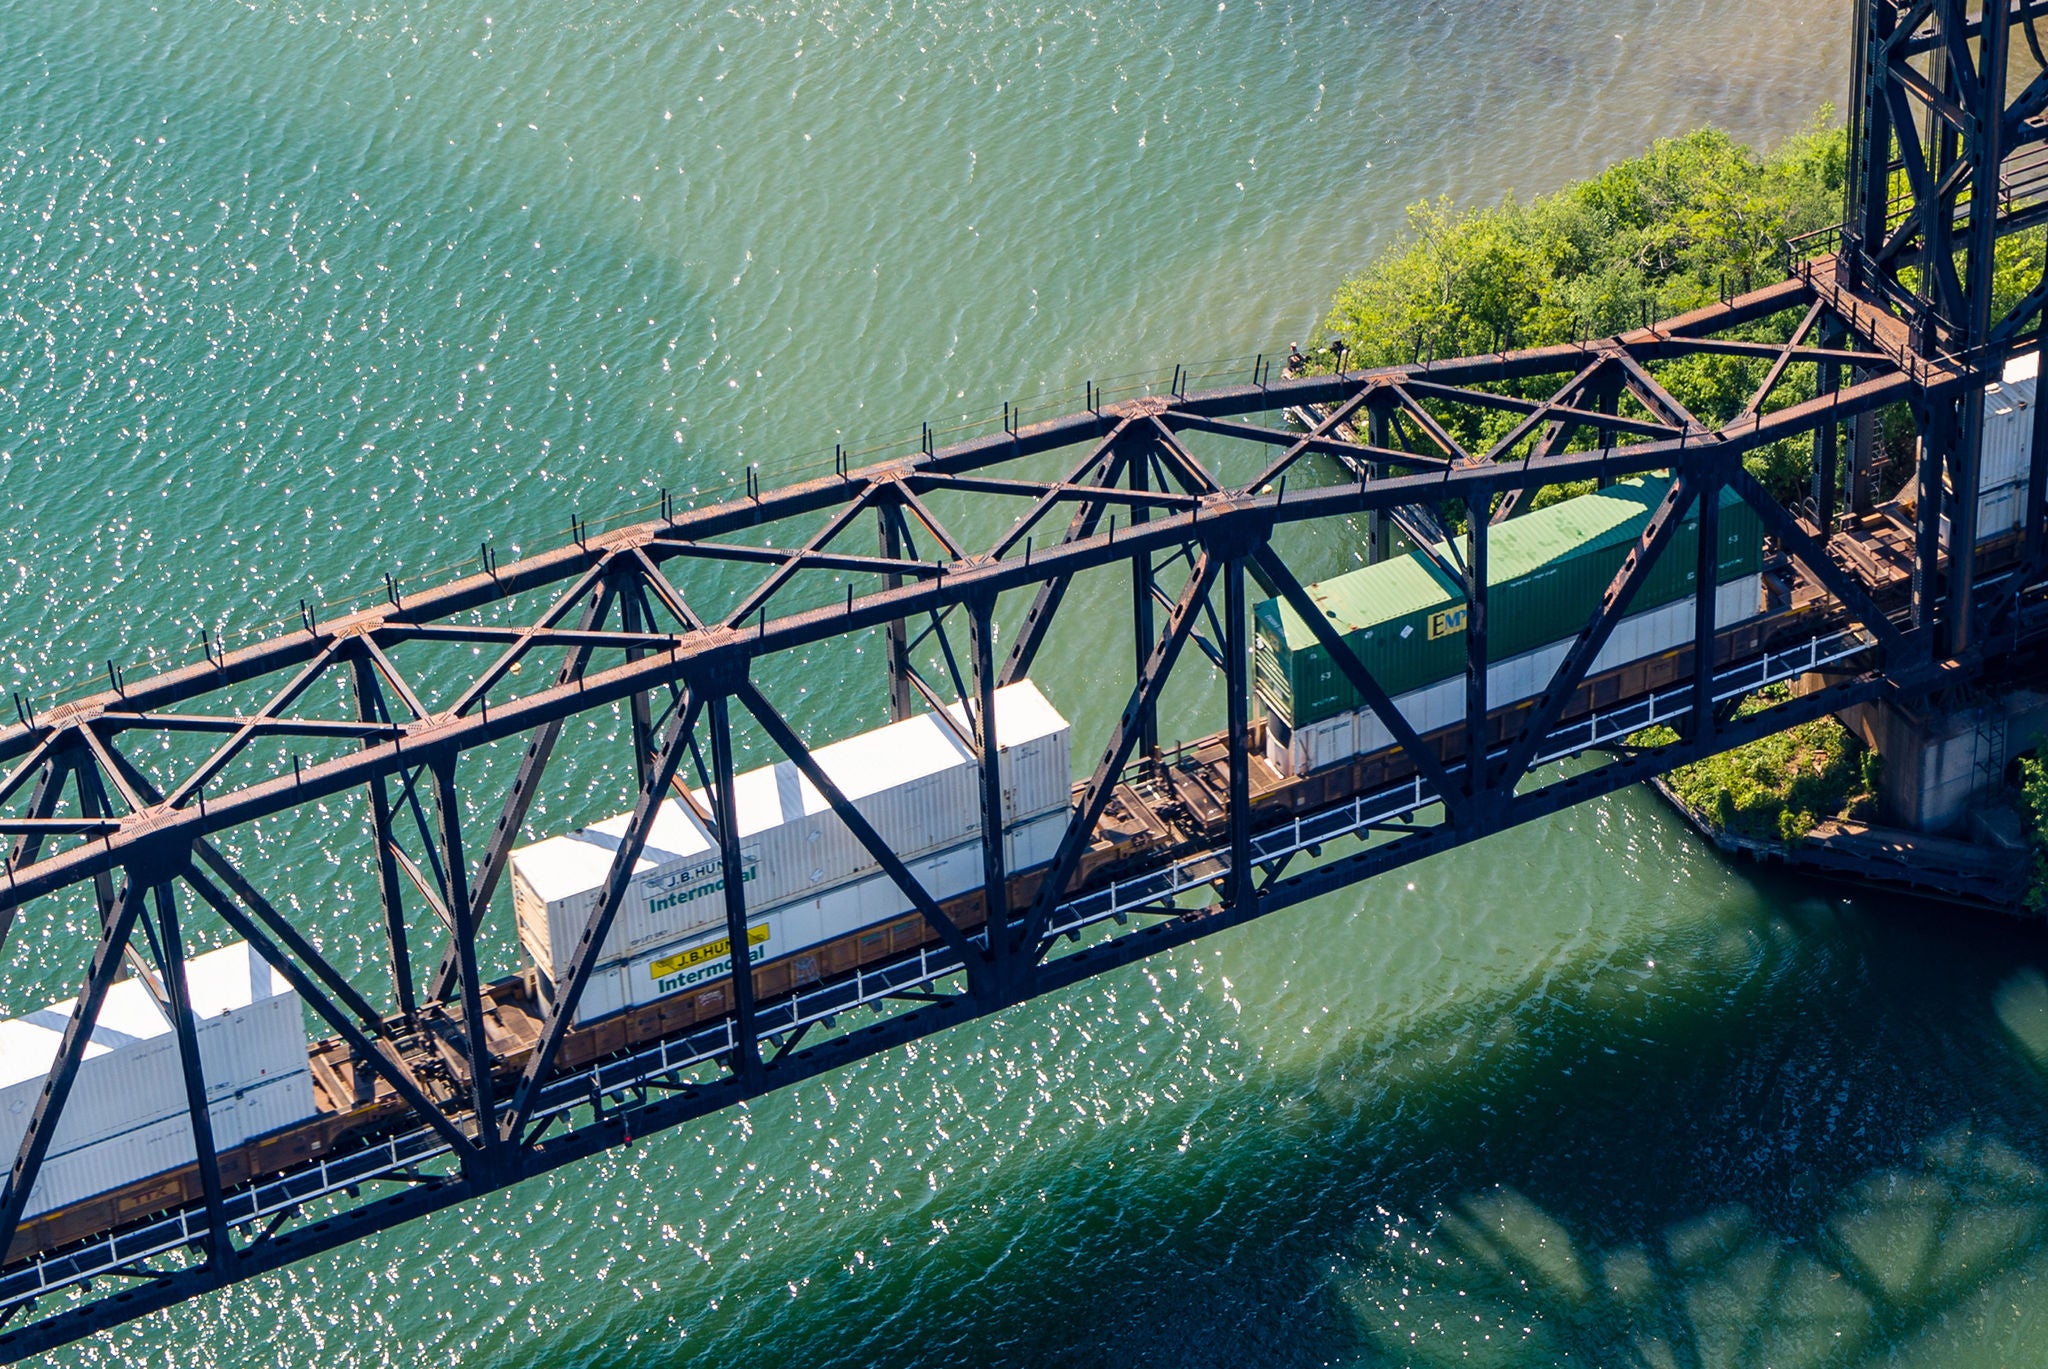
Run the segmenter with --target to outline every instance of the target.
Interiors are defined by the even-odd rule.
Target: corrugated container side
[[[1003,806],[1002,823],[1008,827],[1071,803],[1072,771],[1070,724],[1029,680],[1023,680],[995,691],[995,712]],[[965,726],[966,713],[957,702],[946,711]],[[979,776],[974,777],[979,796]]]
[[[196,1033],[210,1097],[239,1090],[268,1080],[302,1072],[307,1068],[308,1048],[303,1008],[298,994],[289,989],[229,1014],[202,1020]]]
[[[2033,408],[2038,390],[2038,351],[2010,359],[2000,381],[1987,385],[1979,465],[1979,489],[1986,492],[2004,486],[2025,483],[2028,477],[2034,416]]]
[[[185,1110],[183,1073],[174,1030],[145,985],[132,978],[117,982],[107,993],[88,1055],[83,1059],[52,1136],[52,1149],[68,1152]],[[203,1014],[196,1033],[210,1099],[307,1068],[307,1044],[300,998],[243,943],[236,942],[186,963],[195,1011]],[[0,1068],[13,1081],[0,1090],[0,1153],[19,1145],[73,1009],[72,999],[0,1025]]]
[[[1666,480],[1648,479],[1577,499],[1502,524],[1492,532],[1489,659],[1500,663],[1582,630],[1669,484]],[[1462,673],[1465,665],[1465,604],[1457,583],[1417,553],[1309,587],[1382,687],[1395,697]],[[1358,707],[1361,702],[1336,665],[1285,605],[1274,599],[1257,607],[1255,669],[1259,690],[1268,710],[1297,728]],[[1697,573],[1697,514],[1684,522],[1632,600],[1640,612],[1689,596]],[[1733,491],[1723,491],[1717,578],[1723,584],[1758,572],[1762,524]]]
[[[1069,818],[1068,810],[1062,809],[1016,825],[1005,834],[1005,869],[1011,873],[1018,873],[1049,863],[1055,856]]]
[[[970,753],[936,716],[927,714],[817,749],[818,761],[897,856],[908,860],[974,839],[980,832],[980,781]],[[791,762],[780,762],[735,777],[744,888],[750,913],[768,910],[877,873],[880,866]],[[685,809],[665,803],[637,872],[599,954],[598,964],[616,963],[723,923],[722,875],[713,838]],[[574,834],[524,846],[513,855],[514,903],[522,942],[537,964],[554,977],[562,974],[591,914],[628,819],[622,814]],[[997,690],[996,717],[1004,791],[1006,821],[1021,821],[1069,805],[1071,781],[1071,729],[1028,680]]]
[[[1374,752],[1393,744],[1393,737],[1375,712],[1362,708],[1295,729],[1285,743],[1269,730],[1268,758],[1286,774],[1305,774],[1357,754]],[[1634,615],[1617,624],[1589,673],[1598,674],[1632,661],[1689,645],[1693,636],[1693,605],[1687,599]],[[1491,666],[1488,672],[1488,704],[1495,708],[1541,695],[1570,650],[1571,641],[1565,639]],[[1411,726],[1423,735],[1461,722],[1466,707],[1464,681],[1461,675],[1396,697],[1394,703]],[[1761,609],[1761,574],[1753,573],[1716,588],[1716,623],[1723,629],[1754,616]]]
[[[192,1163],[197,1156],[189,1117],[181,1112],[178,1116],[151,1121],[86,1146],[46,1158],[24,1214],[32,1217]],[[216,1150],[225,1150],[312,1117],[315,1111],[309,1073],[301,1071],[210,1103]]]
[[[751,960],[755,965],[793,954],[911,913],[913,904],[892,879],[880,874],[838,886],[750,917]],[[577,1013],[577,1022],[597,1021],[627,1007],[641,1006],[722,978],[730,971],[729,943],[721,928],[643,953],[593,974]],[[943,902],[981,887],[983,871],[980,843],[973,842],[904,862],[932,899]],[[1066,813],[1057,811],[1018,825],[1005,834],[1005,857],[1012,872],[1051,861],[1065,827]]]

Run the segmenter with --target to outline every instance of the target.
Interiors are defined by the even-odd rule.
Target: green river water
[[[853,447],[1020,402],[1078,408],[1082,382],[1283,350],[1418,197],[1536,194],[1708,120],[1767,143],[1844,95],[1845,0],[1192,0],[1184,5],[935,0],[704,6],[611,0],[0,2],[0,674],[24,693],[79,688],[117,662],[369,593],[470,556],[553,545],[568,521],[727,486],[751,464],[772,484]],[[2036,929],[1767,879],[1725,865],[1642,793],[1624,793],[66,1349],[58,1364],[501,1365],[2021,1365],[2048,1358],[2048,959]],[[362,846],[302,814],[241,848],[344,963],[367,966],[371,886],[330,874]],[[1081,616],[1046,647],[1035,677],[1081,728],[1084,765],[1128,686]],[[763,675],[819,738],[875,724],[884,706],[867,675],[821,657]],[[72,921],[14,933],[5,966],[9,1013],[64,994],[84,956]],[[600,729],[585,729],[533,820],[546,833],[620,806]],[[1194,698],[1167,730],[1202,731]]]

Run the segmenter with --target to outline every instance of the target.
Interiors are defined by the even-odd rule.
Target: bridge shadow
[[[1672,940],[1630,948],[1568,977],[1444,1008],[1397,1031],[1354,1029],[1303,1060],[1261,1055],[1236,1079],[1182,1088],[1112,1124],[1072,1129],[989,1163],[963,1140],[953,1184],[754,1243],[745,1272],[664,1259],[658,1291],[493,1352],[493,1360],[535,1366],[747,1361],[764,1365],[1632,1365],[1642,1369],[1974,1362],[1998,1363],[2048,1344],[2048,1305],[2028,1289],[2048,1281],[2048,1089],[2048,980],[2021,929],[1912,908],[1861,914],[1790,896],[1773,912],[1692,946],[1700,972],[1685,990],[1657,995],[1628,990],[1639,965],[1689,954]],[[1204,1033],[1234,1030],[1218,1011]]]

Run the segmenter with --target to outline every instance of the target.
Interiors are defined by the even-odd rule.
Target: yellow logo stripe
[[[720,938],[657,960],[650,965],[650,974],[653,979],[662,979],[679,971],[730,954],[729,938]],[[770,940],[770,928],[764,923],[749,928],[747,940],[750,949]]]

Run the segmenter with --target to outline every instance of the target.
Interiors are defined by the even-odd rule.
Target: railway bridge
[[[1358,371],[1250,370],[1206,388],[1184,374],[1142,396],[1085,392],[1075,413],[1032,423],[1011,412],[969,435],[710,500],[664,497],[651,516],[506,563],[484,551],[469,574],[235,645],[205,641],[181,667],[55,702],[20,699],[0,738],[0,942],[12,963],[52,937],[78,945],[75,986],[0,1192],[0,1355],[31,1354],[1294,905],[1829,712],[2041,677],[2048,636],[2048,405],[2031,406],[2019,515],[1994,535],[1979,526],[1987,395],[2040,340],[2048,279],[1994,308],[1997,246],[2048,222],[2048,66],[2035,29],[2048,0],[1860,0],[1845,221],[1790,253],[1781,280],[1611,336]],[[597,1016],[584,1003],[664,805],[684,804],[706,838],[723,951],[753,944],[734,757],[749,746],[792,766],[899,898],[900,913],[815,955],[768,959],[679,997]],[[1659,493],[1608,583],[1534,692],[1492,698],[1489,549],[1547,486],[1642,478]],[[815,705],[824,685],[886,698],[891,719],[939,718],[968,757],[979,802],[976,878],[936,893],[819,757]],[[1449,722],[1418,724],[1344,638],[1298,568],[1323,549],[1365,545],[1382,523],[1401,529],[1462,600],[1462,707]],[[31,1203],[80,1101],[103,1007],[135,984],[162,1010],[187,1150],[181,1168],[59,1207]],[[219,1135],[187,946],[237,937],[311,1013],[310,1121],[245,1141]],[[1087,765],[1048,844],[1024,858],[1006,838],[997,699],[1064,629],[1123,659],[1131,688],[1119,714],[1080,740]],[[550,967],[517,963],[508,870],[568,771],[622,808],[602,877]],[[1383,738],[1321,765],[1290,764],[1255,684],[1255,597],[1291,610]],[[1695,556],[1682,642],[1616,666],[1607,650],[1647,583],[1679,555]],[[1920,435],[1912,505],[1867,508],[1870,418],[1905,405]],[[1735,625],[1716,617],[1716,529],[1735,511],[1761,528],[1763,599]],[[1673,361],[1706,353],[1752,368],[1755,393],[1737,414],[1692,414],[1658,377]],[[1787,441],[1811,445],[1813,490],[1788,505],[1752,477],[1745,456]],[[330,908],[375,908],[377,956],[343,959]],[[311,896],[285,897],[274,872],[333,859]]]

